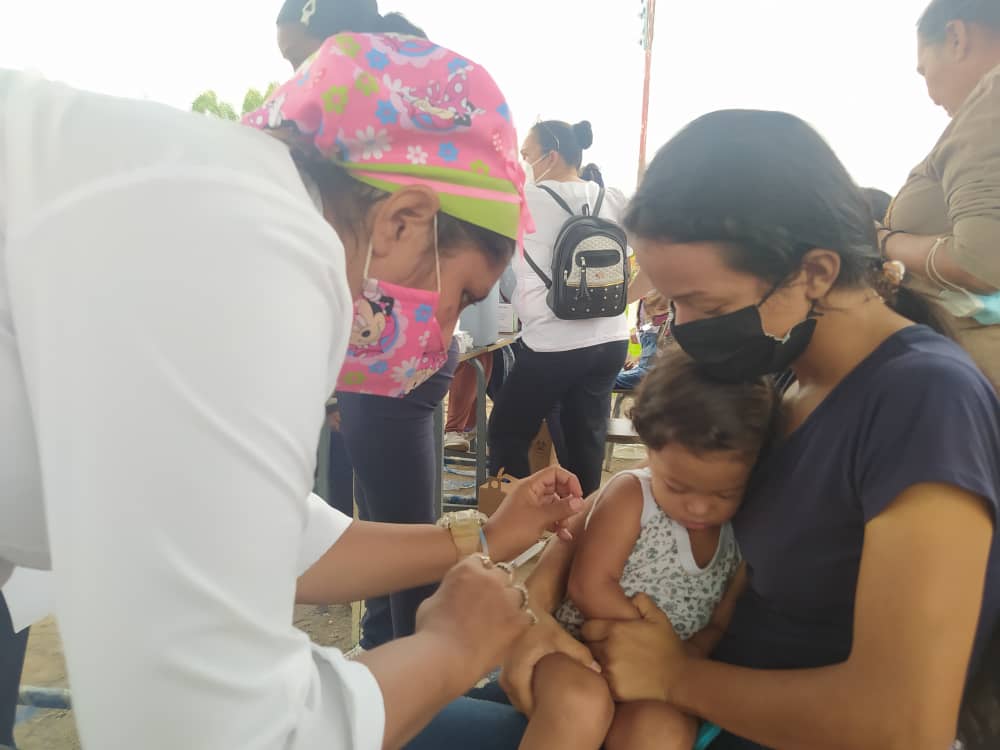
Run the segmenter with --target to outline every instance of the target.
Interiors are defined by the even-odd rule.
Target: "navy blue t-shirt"
[[[742,507],[732,523],[751,575],[750,589],[738,604],[730,629],[714,654],[717,660],[754,668],[783,669],[819,667],[845,661],[851,650],[855,595],[866,523],[884,511],[904,490],[921,483],[944,483],[963,488],[984,498],[996,519],[1000,500],[1000,403],[992,386],[958,345],[922,326],[912,326],[893,335],[849,374],[791,436],[775,445],[759,464]],[[1000,546],[993,537],[982,609],[972,663],[976,665],[1000,614]]]

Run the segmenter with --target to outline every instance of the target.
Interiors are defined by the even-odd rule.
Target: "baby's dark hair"
[[[764,378],[742,383],[724,383],[712,380],[701,374],[695,362],[678,347],[672,347],[660,354],[643,380],[630,414],[635,429],[644,444],[652,450],[659,450],[670,444],[678,444],[696,455],[722,451],[735,451],[754,461],[770,438],[773,429],[779,400],[771,378]]]

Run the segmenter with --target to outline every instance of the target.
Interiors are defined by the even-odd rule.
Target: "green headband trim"
[[[486,172],[488,166],[481,162],[473,162],[469,170],[419,165],[410,165],[390,163],[370,163],[345,162],[337,160],[337,164],[349,171],[377,172],[389,175],[396,174],[416,177],[468,187],[478,188],[517,195],[517,188],[509,179],[489,176]]]
[[[521,213],[519,203],[509,203],[438,192],[442,212],[511,239],[518,239]],[[391,182],[391,176],[386,181],[352,173],[352,177],[365,184],[388,193],[396,192],[405,186]],[[366,167],[363,171],[372,171]]]
[[[336,162],[359,181],[389,193],[397,192],[403,186],[392,179],[394,175],[403,176],[418,180],[450,184],[461,187],[501,193],[519,198],[513,202],[436,191],[440,201],[442,211],[454,217],[513,239],[518,239],[521,217],[521,207],[519,194],[514,184],[508,179],[490,176],[484,172],[489,169],[485,164],[473,162],[471,170],[456,169],[444,167],[390,163],[364,163]],[[375,177],[371,173],[384,174],[385,178]]]

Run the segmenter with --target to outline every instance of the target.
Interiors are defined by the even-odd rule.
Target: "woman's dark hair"
[[[982,25],[994,31],[1000,32],[1000,4],[995,0],[932,0],[919,19],[917,26],[919,35],[924,41],[937,44],[945,40],[947,27],[950,22],[959,20],[972,24]]]
[[[589,148],[593,143],[593,134],[591,125],[589,121],[582,121],[573,125],[562,121],[550,120],[537,122],[531,130],[538,141],[544,153],[557,152],[569,166],[579,170],[582,163],[583,151]]]
[[[427,36],[424,30],[412,23],[401,13],[397,12],[393,12],[383,15],[381,21],[381,27],[377,31],[381,33],[391,33],[418,37],[426,39]]]
[[[711,113],[691,122],[656,154],[627,210],[623,223],[628,231],[640,237],[685,243],[714,242],[727,248],[727,262],[733,269],[753,275],[772,285],[780,285],[799,271],[803,256],[816,247],[838,252],[842,264],[837,286],[851,288],[869,286],[879,291],[899,314],[951,337],[952,329],[940,308],[909,288],[887,289],[869,203],[824,139],[804,121],[787,113],[750,110],[728,110]]]
[[[872,217],[877,222],[882,223],[885,219],[892,201],[892,197],[884,191],[874,188],[862,188],[863,193],[868,202]]]
[[[413,24],[400,13],[379,14],[377,0],[286,0],[279,13],[277,20],[277,24],[296,23],[302,24],[310,35],[322,40],[334,35],[347,31],[359,33],[393,33],[427,38],[425,32]],[[302,21],[304,7],[311,2],[315,2],[307,24]]]
[[[593,182],[602,187],[606,185],[600,168],[595,163],[589,163],[580,169],[580,177],[586,181]]]
[[[316,182],[322,194],[344,196],[344,200],[330,207],[339,222],[355,231],[362,224],[370,208],[379,201],[387,197],[387,193],[354,179],[345,169],[333,163],[312,158],[293,148],[290,153],[300,171]],[[439,211],[438,218],[438,243],[443,254],[447,255],[449,250],[465,242],[473,242],[494,265],[505,266],[511,261],[516,245],[516,240]]]
[[[643,380],[630,414],[635,429],[644,444],[654,451],[675,443],[696,455],[721,451],[735,451],[754,461],[772,433],[780,399],[770,377],[736,384],[718,382],[701,374],[695,362],[677,347],[671,347],[660,354]]]

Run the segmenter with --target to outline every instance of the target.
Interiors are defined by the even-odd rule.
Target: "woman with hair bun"
[[[512,263],[518,281],[512,303],[522,324],[521,348],[515,365],[495,403],[490,423],[491,473],[503,469],[515,477],[529,474],[528,448],[547,415],[558,408],[567,456],[559,456],[563,464],[577,475],[586,494],[599,487],[611,393],[615,380],[626,358],[630,325],[625,315],[581,320],[559,320],[546,302],[547,287],[522,255]],[[525,251],[540,268],[550,268],[557,236],[569,216],[554,195],[578,212],[585,205],[594,210],[602,184],[581,178],[582,153],[594,143],[590,122],[569,123],[552,120],[538,122],[526,136],[521,149],[528,180],[527,201],[536,224],[536,232],[525,237]],[[599,216],[617,222],[625,209],[626,198],[620,191],[608,188],[600,205]],[[593,179],[597,167],[588,164],[587,174]]]

